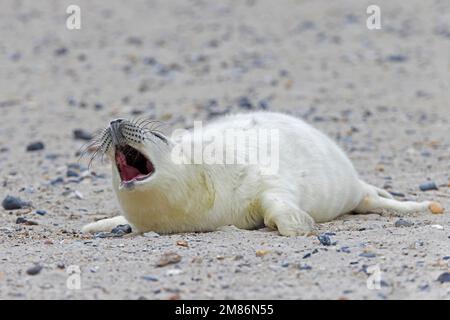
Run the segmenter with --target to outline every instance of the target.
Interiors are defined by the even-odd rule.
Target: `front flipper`
[[[82,227],[81,231],[84,233],[110,232],[114,228],[119,225],[129,224],[129,222],[122,216],[116,216],[116,217],[105,219],[100,220],[92,223],[90,223]]]

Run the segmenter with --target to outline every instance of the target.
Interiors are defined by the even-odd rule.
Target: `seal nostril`
[[[119,124],[125,119],[118,118],[120,119],[118,119],[112,120],[110,123],[110,125]]]

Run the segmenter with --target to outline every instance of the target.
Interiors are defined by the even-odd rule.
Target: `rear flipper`
[[[367,184],[363,182],[364,187],[366,191],[366,195],[354,211],[357,213],[365,213],[372,212],[380,210],[387,210],[391,211],[395,213],[406,213],[422,211],[431,211],[430,206],[434,203],[430,201],[419,202],[409,201],[400,201],[396,200],[386,191],[373,186]]]

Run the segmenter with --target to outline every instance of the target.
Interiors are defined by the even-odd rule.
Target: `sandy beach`
[[[29,203],[18,209],[0,209],[0,299],[450,299],[450,1],[376,1],[381,10],[381,30],[369,30],[366,25],[368,1],[272,1],[268,0],[226,1],[30,1],[2,0],[0,15],[0,202],[10,195]],[[334,221],[317,225],[320,233],[327,233],[333,243],[324,246],[316,237],[283,237],[270,229],[240,230],[230,225],[214,232],[165,235],[151,233],[134,237],[96,237],[79,232],[83,224],[120,214],[111,185],[110,162],[94,162],[88,171],[88,161],[79,159],[79,151],[97,129],[104,128],[112,118],[146,116],[164,122],[167,135],[175,128],[191,128],[194,120],[209,121],[223,114],[258,110],[279,111],[298,116],[330,136],[346,151],[363,180],[391,192],[399,200],[434,200],[444,205],[445,214],[417,213],[400,216],[389,213],[344,216]],[[81,7],[81,30],[66,29],[67,7],[73,3]],[[161,267],[161,259],[170,252],[173,259]],[[434,186],[426,192],[420,189],[424,184]],[[370,286],[375,271],[377,287]]]

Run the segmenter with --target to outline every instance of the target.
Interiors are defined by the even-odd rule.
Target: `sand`
[[[0,299],[398,299],[450,299],[450,285],[444,274],[450,271],[450,176],[449,131],[450,115],[450,6],[448,1],[377,1],[382,13],[382,30],[366,29],[368,1],[137,1],[76,1],[81,9],[81,30],[69,30],[65,28],[66,7],[74,1],[3,1],[0,13],[0,182],[0,202],[7,194],[32,202],[33,209],[0,210]],[[329,233],[332,244],[324,247],[315,236],[286,238],[268,229],[250,231],[227,227],[215,232],[205,233],[108,238],[95,238],[80,233],[81,226],[96,219],[120,214],[111,187],[110,163],[95,162],[88,172],[86,161],[78,162],[77,152],[86,141],[74,138],[73,130],[80,129],[90,133],[107,125],[112,118],[146,116],[166,122],[166,133],[177,127],[191,127],[194,120],[208,121],[218,114],[262,109],[285,112],[299,116],[331,136],[349,155],[363,180],[398,194],[398,199],[437,200],[448,210],[443,214],[417,213],[403,216],[407,226],[395,227],[399,217],[389,213],[346,216],[318,226],[320,233]],[[163,253],[176,252],[182,260],[162,267],[156,266]],[[439,190],[420,191],[419,184],[434,180]],[[27,153],[27,144],[40,140],[45,149]],[[379,269],[379,281],[371,282],[370,273]],[[38,225],[16,224],[18,216]],[[26,271],[38,264],[33,276]],[[36,210],[46,210],[46,215],[37,214]],[[75,289],[79,276],[81,288]],[[67,178],[68,166],[73,171]]]

